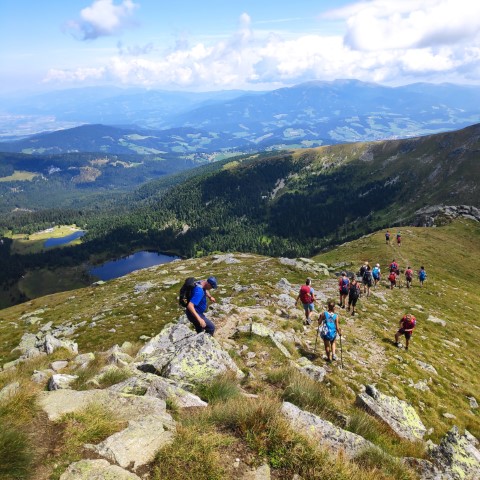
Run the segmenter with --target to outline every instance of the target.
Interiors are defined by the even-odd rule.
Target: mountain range
[[[0,136],[6,141],[32,134],[85,124],[106,124],[127,130],[107,139],[99,126],[97,136],[90,130],[90,141],[79,145],[76,130],[65,133],[58,146],[46,137],[36,137],[26,143],[3,144],[0,148],[9,151],[42,152],[91,151],[92,146],[111,153],[128,150],[132,153],[146,144],[146,148],[161,152],[168,148],[168,140],[175,140],[175,135],[180,136],[172,146],[183,152],[208,152],[232,149],[244,151],[278,149],[288,146],[302,148],[334,143],[410,137],[456,129],[478,122],[480,118],[480,87],[448,84],[414,84],[398,87],[390,87],[353,80],[338,80],[330,82],[311,82],[267,92],[229,92],[189,93],[108,89],[69,90],[22,99],[0,99]],[[64,138],[71,134],[71,142]]]

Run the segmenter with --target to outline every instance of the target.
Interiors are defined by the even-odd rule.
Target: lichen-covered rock
[[[239,326],[237,329],[238,332],[245,333],[249,333],[263,337],[269,337],[275,345],[282,353],[286,358],[292,358],[290,353],[283,344],[282,341],[287,340],[283,332],[274,332],[273,330],[262,324],[257,322],[253,322],[246,325]]]
[[[116,465],[111,465],[108,461],[101,459],[96,460],[81,460],[70,465],[65,472],[61,475],[60,480],[140,480],[140,477]]]
[[[284,402],[282,406],[282,412],[290,423],[293,429],[310,438],[313,437],[318,440],[320,444],[336,454],[343,451],[348,458],[354,458],[366,449],[376,448],[372,443],[360,436],[342,429],[327,421],[311,413],[301,410],[296,406],[288,402]]]
[[[327,372],[324,368],[320,366],[314,365],[311,361],[304,357],[303,357],[294,362],[292,362],[293,366],[299,370],[302,373],[317,382],[322,382]]]
[[[6,385],[6,386],[1,389],[0,390],[0,401],[7,400],[14,396],[19,392],[20,388],[20,383],[16,381]]]
[[[202,383],[211,380],[212,378],[228,371],[234,372],[237,378],[243,378],[244,375],[226,351],[222,349],[218,342],[211,336],[204,333],[200,333],[191,338],[188,342],[183,342],[162,370],[162,376],[176,380],[197,383]]]
[[[119,465],[124,468],[132,468],[136,470],[140,467],[149,463],[153,460],[157,451],[164,446],[172,442],[174,437],[174,431],[170,430],[161,417],[150,415],[141,419],[130,421],[127,428],[112,435],[98,445],[86,445],[85,447],[110,461]]]
[[[140,361],[157,352],[175,352],[175,346],[183,340],[196,335],[187,325],[181,324],[175,324],[171,323],[166,325],[160,333],[151,339],[141,348],[136,357],[135,361]]]
[[[412,441],[421,440],[426,432],[426,428],[418,415],[411,405],[404,401],[398,399],[398,398],[385,395],[380,392],[373,386],[367,385],[365,392],[357,396],[357,403],[364,408],[370,413],[384,422],[400,437]]]
[[[91,361],[95,360],[95,356],[94,353],[90,352],[89,353],[81,354],[76,356],[73,360],[74,363],[82,368],[85,368]]]
[[[62,348],[66,349],[74,354],[78,354],[78,345],[74,341],[66,339],[62,340],[52,335],[46,334],[44,341],[44,350],[48,355],[52,354],[56,350]]]
[[[433,464],[441,471],[443,475],[442,479],[455,480],[469,480],[480,479],[480,451],[470,441],[468,436],[459,434],[458,428],[455,425],[446,435],[438,446],[431,449],[430,454]]]

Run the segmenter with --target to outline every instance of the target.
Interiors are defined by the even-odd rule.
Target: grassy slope
[[[434,428],[428,437],[436,441],[454,424],[480,437],[480,416],[478,410],[471,412],[467,396],[480,397],[480,381],[478,375],[478,344],[480,340],[480,327],[476,314],[479,309],[474,273],[480,268],[480,226],[474,222],[460,220],[441,228],[402,228],[403,243],[401,248],[385,245],[382,231],[343,245],[314,259],[331,265],[341,261],[352,262],[352,270],[366,260],[380,263],[384,271],[394,256],[403,268],[410,264],[416,269],[424,263],[429,278],[423,289],[415,282],[412,289],[389,290],[382,283],[371,298],[359,300],[359,315],[353,318],[340,313],[343,330],[343,372],[338,364],[327,366],[328,374],[326,383],[302,392],[306,384],[292,382],[287,378],[272,380],[275,369],[289,365],[270,341],[241,335],[235,339],[238,345],[248,345],[249,351],[266,352],[270,355],[251,369],[255,376],[244,380],[243,388],[254,393],[277,395],[295,402],[300,401],[303,408],[341,412],[359,419],[358,409],[354,406],[355,396],[363,383],[376,383],[380,390],[411,402],[428,428]],[[266,323],[274,321],[277,329],[297,331],[304,345],[287,345],[295,358],[312,353],[315,336],[313,328],[303,334],[301,324],[302,314],[299,309],[290,319],[280,317],[277,302],[271,295],[280,293],[274,285],[283,276],[296,286],[304,282],[305,272],[283,265],[278,260],[254,255],[236,255],[241,264],[218,263],[211,257],[173,263],[140,271],[100,286],[52,295],[0,311],[0,364],[15,357],[10,352],[25,331],[35,332],[50,319],[56,324],[85,321],[89,324],[96,321],[96,327],[83,326],[77,332],[80,353],[104,350],[124,341],[136,341],[141,334],[154,335],[165,323],[177,319],[180,313],[175,299],[181,280],[190,274],[199,277],[212,273],[221,281],[216,298],[231,297],[232,311],[215,318],[220,331],[234,316],[245,324],[250,318]],[[392,342],[399,318],[407,311],[412,311],[419,321],[408,353],[397,349]],[[393,454],[404,455],[415,450],[415,446],[400,443],[377,427],[375,439]],[[314,278],[314,287],[328,296],[336,295],[336,277]],[[36,315],[42,318],[39,324],[30,326],[20,319],[21,315],[41,308],[45,311]],[[17,374],[28,378],[34,368],[44,368],[51,359],[39,359]],[[134,285],[148,280],[155,285],[145,294],[138,296],[134,293]],[[240,307],[263,307],[271,313],[243,316]],[[437,368],[438,375],[424,371],[416,363],[417,358]],[[247,371],[246,359],[232,349],[231,353],[239,366]],[[447,321],[446,328],[426,320],[430,314]],[[428,391],[417,390],[410,384],[427,380]],[[12,379],[12,373],[0,376],[0,387]],[[238,284],[255,286],[253,290],[241,291],[233,287]],[[314,362],[325,366],[319,347]],[[453,420],[442,416],[447,412],[457,416]]]

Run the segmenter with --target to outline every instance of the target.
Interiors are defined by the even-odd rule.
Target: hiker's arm
[[[216,303],[216,300],[215,299],[210,293],[206,292],[207,297],[212,303]]]
[[[324,319],[324,312],[320,313],[320,314],[318,318],[318,323],[320,324]]]
[[[195,309],[194,303],[190,302],[187,305],[187,309],[197,320],[202,328],[204,328],[206,327],[206,323],[205,322],[198,314]]]

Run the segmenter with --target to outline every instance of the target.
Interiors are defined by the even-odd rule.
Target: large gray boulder
[[[412,441],[421,440],[426,432],[426,428],[418,415],[411,405],[395,397],[384,395],[371,385],[367,385],[364,393],[357,395],[357,403],[364,408],[371,414],[384,422],[400,437]]]
[[[285,416],[293,429],[310,438],[313,437],[324,447],[336,454],[342,451],[349,458],[353,458],[367,449],[376,448],[372,443],[360,436],[342,429],[327,421],[311,413],[302,410],[296,406],[288,402],[284,402],[282,406],[282,412]]]
[[[292,362],[292,365],[303,374],[307,376],[313,380],[318,382],[322,382],[327,372],[324,367],[318,366],[314,364],[309,360],[305,357],[302,357],[295,362]]]
[[[235,363],[227,353],[212,336],[204,333],[196,334],[183,324],[168,324],[161,333],[149,341],[139,352],[135,360],[135,366],[143,372],[152,373],[178,381],[192,383],[200,383],[208,381],[217,376],[228,371],[233,371],[238,378],[243,378],[244,374],[238,368]]]
[[[70,389],[72,383],[79,377],[75,375],[63,374],[54,374],[49,378],[47,387],[49,391],[54,391],[62,389]]]
[[[65,472],[61,475],[60,480],[140,480],[140,477],[116,465],[111,465],[108,461],[101,459],[96,460],[81,460],[70,465]]]

